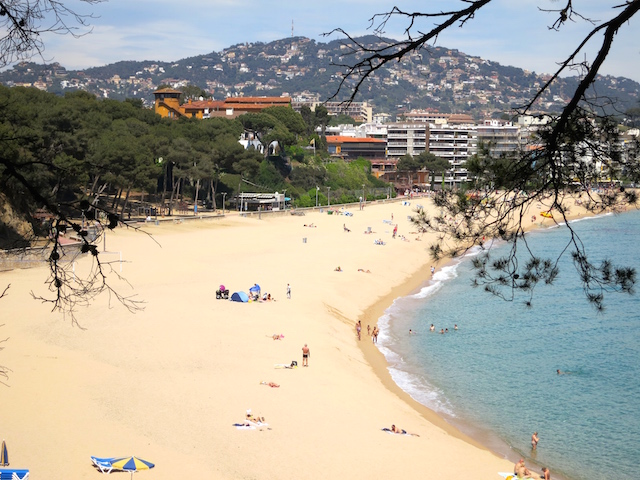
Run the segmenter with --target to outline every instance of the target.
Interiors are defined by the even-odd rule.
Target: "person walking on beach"
[[[377,343],[377,339],[379,332],[378,325],[374,326],[372,334],[372,341],[373,343]]]
[[[308,367],[308,359],[310,355],[310,350],[306,343],[303,347],[302,350],[302,366],[304,367]]]
[[[291,299],[291,289],[290,284],[287,284],[286,293],[287,299]]]
[[[393,230],[393,233],[392,238],[396,238],[397,233],[398,229],[398,225],[396,224]]]
[[[532,435],[531,440],[532,449],[535,450],[539,441],[538,434],[538,432],[534,432]]]
[[[361,321],[359,320],[356,325],[356,331],[359,342],[361,339]]]

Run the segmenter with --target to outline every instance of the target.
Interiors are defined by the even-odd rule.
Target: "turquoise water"
[[[548,466],[553,475],[577,480],[635,478],[640,459],[640,319],[638,295],[612,293],[605,297],[605,312],[598,312],[586,301],[570,257],[566,255],[560,266],[560,274],[554,285],[537,287],[532,309],[524,307],[524,298],[507,302],[470,286],[471,271],[469,258],[444,268],[417,294],[396,300],[380,320],[379,347],[388,359],[393,379],[415,399],[441,414],[452,423],[510,458],[521,455],[538,466]],[[640,211],[618,215],[607,215],[571,223],[584,242],[591,259],[610,258],[615,265],[634,266],[639,272]],[[553,258],[568,242],[568,230],[563,226],[528,234],[534,252]],[[536,451],[531,451],[530,440],[533,431],[539,432],[540,442]],[[430,333],[429,325],[433,323],[437,330],[448,328],[449,334]],[[556,369],[572,373],[558,376]],[[409,336],[409,328],[418,333]]]

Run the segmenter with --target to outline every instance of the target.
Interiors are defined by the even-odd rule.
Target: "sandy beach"
[[[39,268],[0,273],[1,285],[12,284],[1,304],[3,315],[0,339],[8,338],[0,355],[0,363],[11,370],[6,386],[0,386],[3,409],[0,437],[6,439],[13,468],[30,468],[31,478],[90,479],[102,475],[91,465],[90,456],[109,457],[135,455],[157,464],[153,470],[138,473],[135,478],[276,479],[373,478],[498,479],[497,471],[512,471],[513,461],[496,455],[459,432],[405,394],[390,380],[384,360],[365,333],[395,298],[416,290],[430,278],[429,234],[419,241],[408,219],[417,204],[431,205],[428,199],[420,199],[407,206],[394,202],[348,208],[353,216],[308,212],[305,216],[241,217],[149,224],[144,227],[160,245],[145,235],[123,227],[107,233],[106,250],[123,254],[122,274],[129,283],[110,280],[121,294],[135,294],[146,303],[144,311],[132,314],[105,295],[77,314],[81,328],[31,298],[30,292],[45,293],[46,270]],[[222,283],[232,292],[247,291],[256,283],[276,301],[240,303],[216,299],[215,292]],[[233,423],[244,423],[247,410],[266,419],[267,426],[238,430]],[[394,424],[420,436],[394,435],[381,430]],[[309,367],[302,367],[302,347],[306,342],[310,349]],[[356,340],[355,322],[363,323],[363,341]],[[392,237],[393,223],[408,241]],[[295,369],[275,367],[297,361]],[[291,285],[291,299],[286,298],[287,283]],[[118,478],[128,478],[129,473],[113,473]],[[260,382],[275,382],[277,389]]]

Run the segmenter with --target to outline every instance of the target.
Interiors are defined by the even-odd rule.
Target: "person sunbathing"
[[[272,338],[274,339],[272,340],[280,340],[284,338],[284,335],[282,334],[273,334]]]
[[[250,410],[248,412],[247,410],[246,418],[249,422],[258,423],[263,423],[265,422],[265,418],[263,417],[253,415]]]
[[[394,433],[399,434],[403,434],[415,436],[419,436],[419,435],[414,433],[410,433],[403,429],[401,429],[397,427],[394,425],[392,425],[391,428],[391,432]]]
[[[369,269],[365,270],[361,268],[359,268],[358,271],[360,272],[367,273],[371,273],[371,271]]]
[[[340,266],[339,266],[335,268],[334,271],[341,272],[342,272],[342,270]]]
[[[527,467],[526,468],[524,459],[520,458],[520,459],[514,466],[514,474],[519,478],[524,478],[531,477],[531,473]]]
[[[280,385],[273,382],[268,382],[262,381],[261,384],[263,385],[267,385],[273,388],[277,388],[281,386]]]

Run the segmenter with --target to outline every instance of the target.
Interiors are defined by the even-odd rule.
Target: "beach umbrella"
[[[131,472],[131,479],[134,473],[141,470],[147,470],[153,468],[155,465],[152,463],[134,456],[129,456],[113,461],[112,464],[113,469],[127,471]]]
[[[249,291],[252,293],[256,292],[260,292],[261,290],[260,286],[257,284],[256,284],[252,287],[251,287]]]
[[[0,452],[0,466],[8,466],[9,464],[9,459],[8,452],[5,441],[3,439]]]

